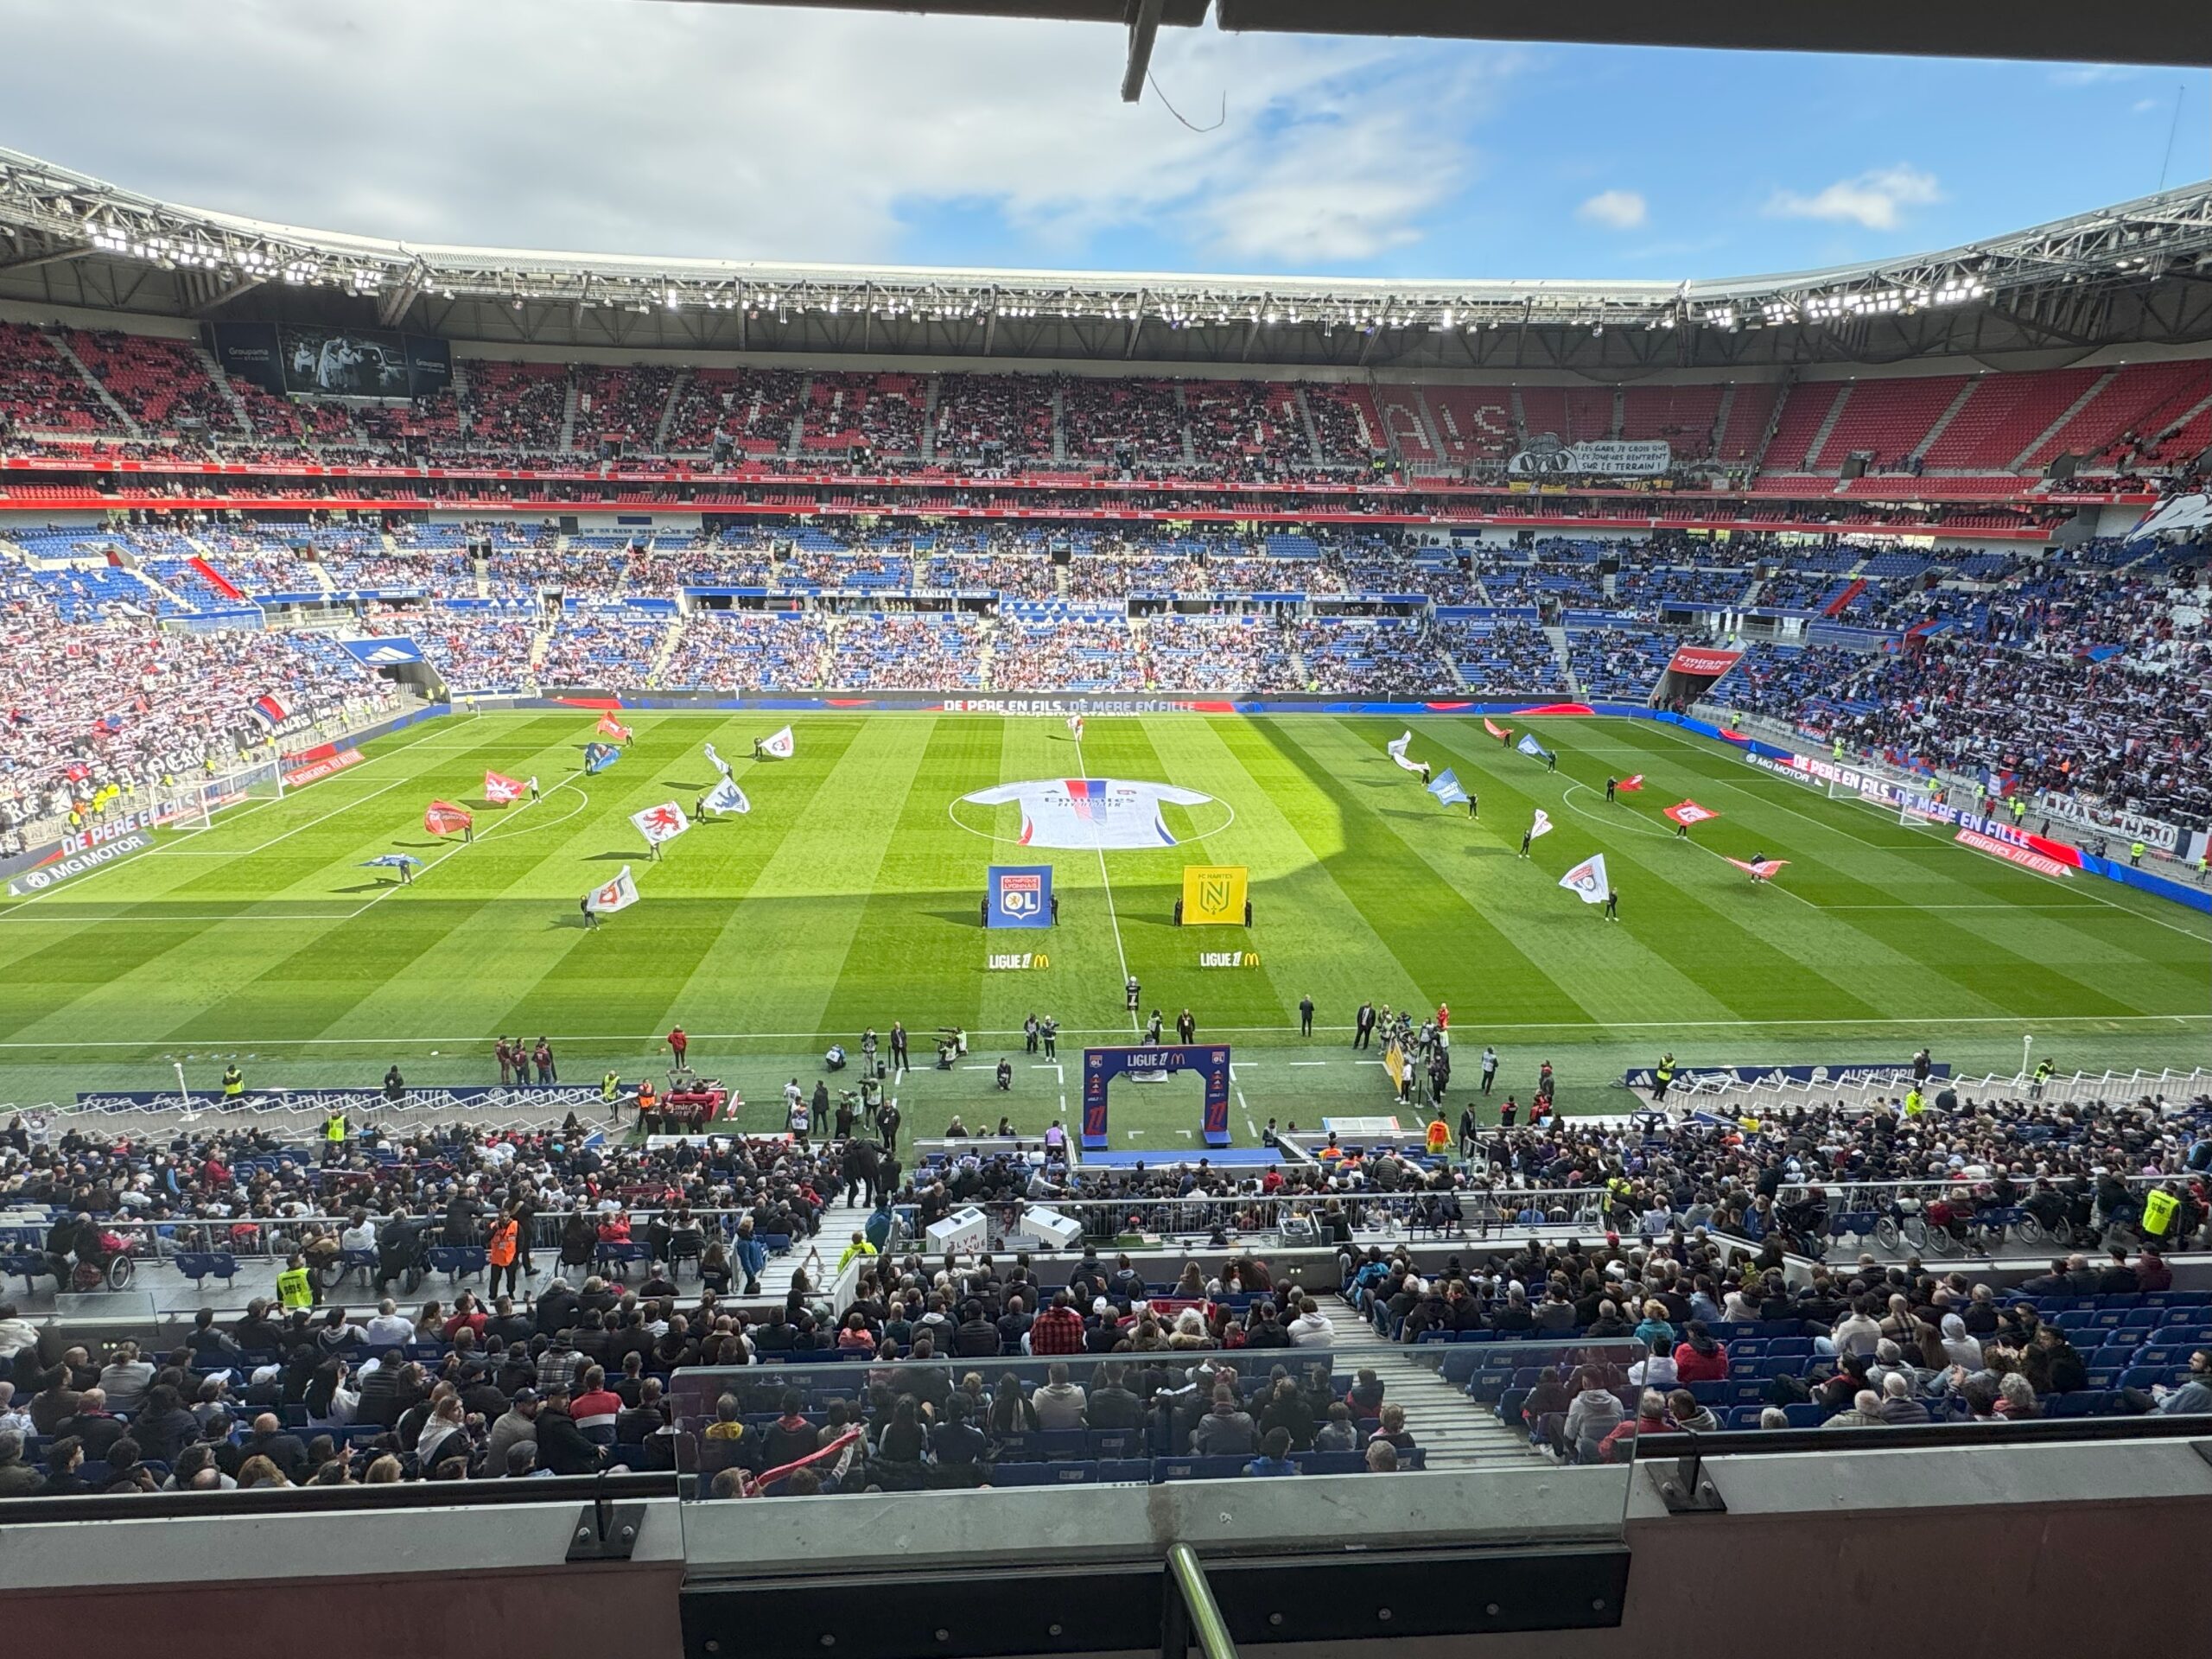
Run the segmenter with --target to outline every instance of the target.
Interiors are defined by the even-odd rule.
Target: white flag
[[[1529,834],[1531,839],[1549,833],[1554,826],[1546,811],[1540,808],[1535,810]]]
[[[773,759],[788,759],[792,757],[795,747],[793,734],[791,727],[787,726],[768,738],[756,741],[756,751],[761,757]]]
[[[1408,729],[1399,738],[1386,745],[1386,751],[1400,768],[1411,772],[1421,773],[1424,769],[1422,763],[1412,760],[1406,753],[1414,734]]]
[[[1604,855],[1600,854],[1583,861],[1567,873],[1557,884],[1561,887],[1575,893],[1587,904],[1603,904],[1609,890]]]
[[[619,911],[638,901],[639,894],[630,868],[625,865],[614,880],[594,891],[586,899],[587,907],[594,913],[609,913]]]
[[[1084,726],[1084,717],[1078,714],[1068,715],[1066,721],[1067,727],[1075,741],[1080,742],[1083,736]]]
[[[709,742],[702,745],[705,756],[724,779],[731,776],[731,766],[721,759],[713,744]]]
[[[671,801],[631,815],[632,823],[650,843],[657,846],[679,836],[690,828],[690,821],[677,803]]]
[[[705,810],[716,814],[729,813],[742,815],[749,812],[750,802],[732,778],[726,777],[704,799],[702,804]]]

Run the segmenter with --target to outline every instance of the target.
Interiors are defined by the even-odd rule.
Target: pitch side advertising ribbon
[[[658,846],[683,834],[690,827],[689,819],[677,803],[671,801],[631,814],[631,820],[650,843]]]
[[[1575,893],[1586,904],[1602,904],[1609,890],[1604,855],[1600,854],[1581,862],[1567,872],[1558,883],[1560,887]]]
[[[1686,827],[1721,816],[1715,811],[1707,809],[1692,800],[1687,799],[1662,810],[1662,816]]]
[[[638,901],[639,896],[630,868],[626,864],[613,880],[596,889],[587,897],[586,905],[590,911],[598,913],[611,913],[626,908]]]

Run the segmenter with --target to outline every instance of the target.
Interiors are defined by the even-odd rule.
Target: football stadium
[[[1852,1637],[1961,1574],[1987,1586],[1966,1643],[2068,1656],[2190,1628],[2212,1481],[2212,211],[2205,115],[2207,19],[2153,3],[2139,48],[1987,41],[1966,15],[1514,19],[1478,8],[1153,0],[1017,4],[615,7],[572,1],[645,100],[498,149],[404,135],[293,128],[328,175],[236,149],[245,109],[199,108],[172,154],[96,142],[46,103],[1,127],[0,213],[0,1618],[28,1651],[158,1608],[164,1643],[213,1656],[323,1621],[390,1649],[963,1659],[1271,1648],[1606,1656],[1803,1638],[1803,1614],[1740,1584],[1785,1572]],[[1815,190],[1715,181],[1681,243],[1659,185],[1592,190],[1557,118],[1497,121],[1516,76],[1733,87],[1746,145],[1781,65],[1820,100],[1856,76],[2107,99],[2062,179],[1998,166],[1992,132]],[[285,108],[341,40],[412,51],[406,18],[346,3],[329,20],[204,21]],[[667,190],[647,130],[721,143],[759,217],[712,224],[721,177]],[[208,62],[124,0],[117,86]],[[873,93],[882,62],[982,101],[943,128]],[[691,54],[741,59],[745,109],[684,110]],[[1626,279],[1479,275],[1514,257],[1620,258]],[[1036,167],[1102,179],[1096,224],[1034,182]],[[515,107],[558,118],[556,95],[518,36]],[[26,42],[77,27],[36,0],[0,0]],[[2158,182],[2101,159],[2124,111]],[[2088,1573],[2127,1578],[2127,1604],[2050,1593]],[[1490,151],[1479,165],[1440,113],[1459,98]],[[1073,63],[1090,105],[1037,124]],[[587,200],[604,160],[635,199]]]

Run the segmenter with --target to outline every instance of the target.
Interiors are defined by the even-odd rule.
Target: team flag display
[[[756,741],[756,753],[762,758],[781,760],[791,759],[795,752],[795,741],[791,728],[787,726],[768,737]]]
[[[1748,861],[1728,857],[1726,861],[1747,873],[1757,881],[1770,880],[1778,871],[1789,863],[1789,860],[1766,859]]]
[[[703,754],[723,779],[728,779],[731,776],[732,767],[720,757],[714,745],[710,742],[702,744]]]
[[[1077,713],[1068,716],[1066,721],[1067,727],[1074,741],[1079,743],[1083,738],[1084,728],[1084,718]]]
[[[677,802],[671,801],[631,814],[631,820],[648,842],[656,847],[685,832],[690,826],[689,818]]]
[[[292,709],[287,701],[272,693],[258,697],[250,707],[250,713],[264,726],[273,730],[291,717]]]
[[[1426,785],[1426,791],[1445,805],[1465,804],[1470,798],[1452,769],[1448,768]]]
[[[1491,737],[1502,742],[1507,741],[1511,735],[1510,729],[1500,727],[1485,716],[1482,722],[1485,731]]]
[[[596,913],[611,913],[623,909],[637,902],[639,895],[629,866],[625,865],[613,880],[592,892],[585,899],[586,908]]]
[[[1411,760],[1407,752],[1414,734],[1408,729],[1401,737],[1386,744],[1386,752],[1401,769],[1417,773],[1423,771],[1422,763]]]
[[[1586,904],[1603,904],[1610,890],[1604,855],[1600,854],[1585,861],[1568,871],[1560,880],[1559,887],[1575,893]]]
[[[1185,866],[1182,874],[1182,925],[1243,925],[1249,894],[1249,867],[1217,867]]]
[[[588,774],[594,774],[605,770],[621,758],[622,751],[610,743],[589,742],[584,747],[584,769]]]
[[[433,802],[426,810],[423,822],[427,832],[440,836],[465,830],[473,826],[473,814],[461,806],[441,800]]]
[[[521,798],[526,794],[529,787],[527,783],[487,770],[484,779],[483,793],[487,804],[506,804]]]
[[[399,853],[379,855],[360,862],[363,868],[387,868],[404,870],[419,865],[421,861],[411,855]]]
[[[1673,806],[1663,810],[1661,815],[1685,827],[1719,817],[1717,812],[1703,807],[1693,800],[1686,799]]]
[[[731,814],[743,815],[750,811],[750,802],[734,779],[726,775],[712,791],[705,797],[702,804],[704,810],[716,815]]]
[[[1619,780],[1616,785],[1617,791],[1640,791],[1643,786],[1644,779],[1643,774],[1638,773]]]
[[[1554,827],[1547,812],[1540,808],[1535,810],[1533,821],[1529,834],[1532,840],[1550,832]]]
[[[1543,748],[1532,734],[1523,733],[1515,747],[1519,753],[1551,763],[1554,759],[1553,753]]]
[[[632,740],[633,734],[631,729],[616,720],[611,713],[601,713],[596,729],[600,735],[609,738],[617,742],[626,742]]]

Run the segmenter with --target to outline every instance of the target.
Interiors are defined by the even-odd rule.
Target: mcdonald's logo
[[[1261,965],[1260,955],[1255,951],[1245,951],[1243,955],[1243,965],[1249,968],[1258,969]]]
[[[1051,964],[1049,955],[1043,952],[1033,953],[1031,963],[1032,969],[1042,969],[1049,968]]]

